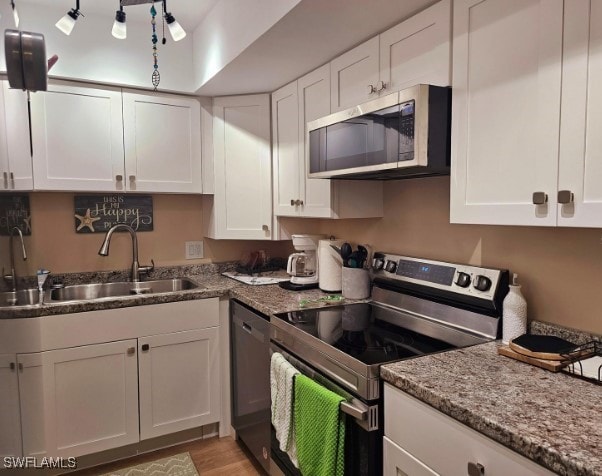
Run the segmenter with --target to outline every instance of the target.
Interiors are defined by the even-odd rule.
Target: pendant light
[[[163,5],[164,17],[169,29],[170,33],[172,37],[173,41],[179,41],[183,39],[186,35],[185,31],[177,21],[171,13],[167,12],[166,0],[163,0]]]
[[[57,22],[55,26],[65,34],[70,35],[75,25],[75,23],[79,16],[82,15],[80,11],[80,4],[79,0],[76,0],[76,7],[72,9],[64,16]]]
[[[112,36],[118,39],[124,39],[127,37],[126,14],[123,9],[120,1],[120,9],[116,11],[115,20],[112,29]]]

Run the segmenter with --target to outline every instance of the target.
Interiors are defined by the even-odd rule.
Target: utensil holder
[[[358,268],[354,268],[342,267],[342,294],[345,298],[352,299],[367,299],[370,295],[370,277],[368,269]]]

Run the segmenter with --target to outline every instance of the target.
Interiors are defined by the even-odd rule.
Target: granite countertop
[[[602,475],[602,386],[561,373],[553,373],[497,354],[498,343],[493,342],[467,348],[381,366],[381,375],[385,381],[489,437],[561,475]]]
[[[138,306],[217,297],[229,297],[237,299],[266,315],[301,308],[299,300],[314,300],[328,295],[318,289],[295,292],[285,290],[276,285],[268,285],[250,286],[221,275],[221,273],[230,269],[221,265],[202,265],[176,268],[159,268],[154,271],[150,279],[162,279],[180,277],[186,277],[200,285],[198,289],[152,294],[114,297],[86,301],[48,302],[40,306],[21,306],[0,308],[0,319],[32,318],[64,314]],[[62,276],[65,285],[88,283],[126,281],[130,278],[126,271],[71,274]],[[310,303],[306,307],[316,307],[320,304]]]

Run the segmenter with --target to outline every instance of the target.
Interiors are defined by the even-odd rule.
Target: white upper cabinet
[[[558,189],[558,222],[559,226],[602,227],[602,133],[602,111],[600,107],[602,103],[602,2],[587,0],[578,2],[570,1],[565,2],[564,20],[563,67],[559,168]]]
[[[204,218],[207,227],[206,237],[220,239],[245,239],[268,240],[272,238],[272,206],[270,128],[270,95],[246,95],[214,98],[213,109],[214,115],[213,134],[214,160],[213,164],[215,180],[213,202],[205,200],[206,207]]]
[[[287,85],[272,94],[272,144],[274,187],[274,216],[293,216],[298,214],[297,210],[302,201],[300,188],[303,159],[299,156],[299,126],[297,80]]]
[[[602,6],[596,1],[564,2],[558,0],[457,0],[454,5],[454,42],[452,148],[451,222],[485,224],[602,227],[602,137],[598,132],[602,127],[602,113],[598,105],[602,102]]]
[[[200,105],[197,99],[166,95],[155,95],[126,92],[113,88],[92,88],[52,83],[46,92],[31,94],[31,109],[33,148],[33,166],[36,190],[56,190],[122,192],[126,191],[180,193],[201,193],[201,140]]]
[[[331,111],[334,112],[358,105],[375,97],[376,90],[379,74],[379,40],[377,36],[336,58],[330,62],[331,78]]]
[[[158,95],[148,95],[129,92],[123,92],[123,123],[125,147],[125,167],[127,175],[127,189],[132,191],[186,193],[201,193],[201,142],[200,105],[198,99]]]
[[[386,94],[421,83],[443,86],[450,86],[451,20],[451,0],[443,0],[436,4],[331,61],[331,112],[339,111],[362,103]]]
[[[113,191],[125,191],[125,182],[122,109],[121,90],[113,88],[87,88],[56,84],[48,85],[48,91],[31,94],[31,121],[33,144],[33,165],[36,190]]]
[[[33,190],[33,177],[27,101],[27,93],[21,90],[10,89],[8,81],[0,80],[0,115],[3,115],[5,127],[0,126],[0,190]]]
[[[328,64],[316,70],[273,93],[272,98],[272,137],[274,180],[274,215],[322,218],[352,218],[379,217],[383,215],[383,183],[371,181],[340,181],[324,179],[311,179],[307,178],[309,153],[306,123],[329,114],[330,106],[330,70]]]

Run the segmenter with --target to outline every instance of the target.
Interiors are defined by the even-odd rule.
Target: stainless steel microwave
[[[309,178],[371,179],[393,179],[450,174],[450,138],[451,92],[450,88],[420,84],[308,123],[307,130],[309,149],[308,174]]]

